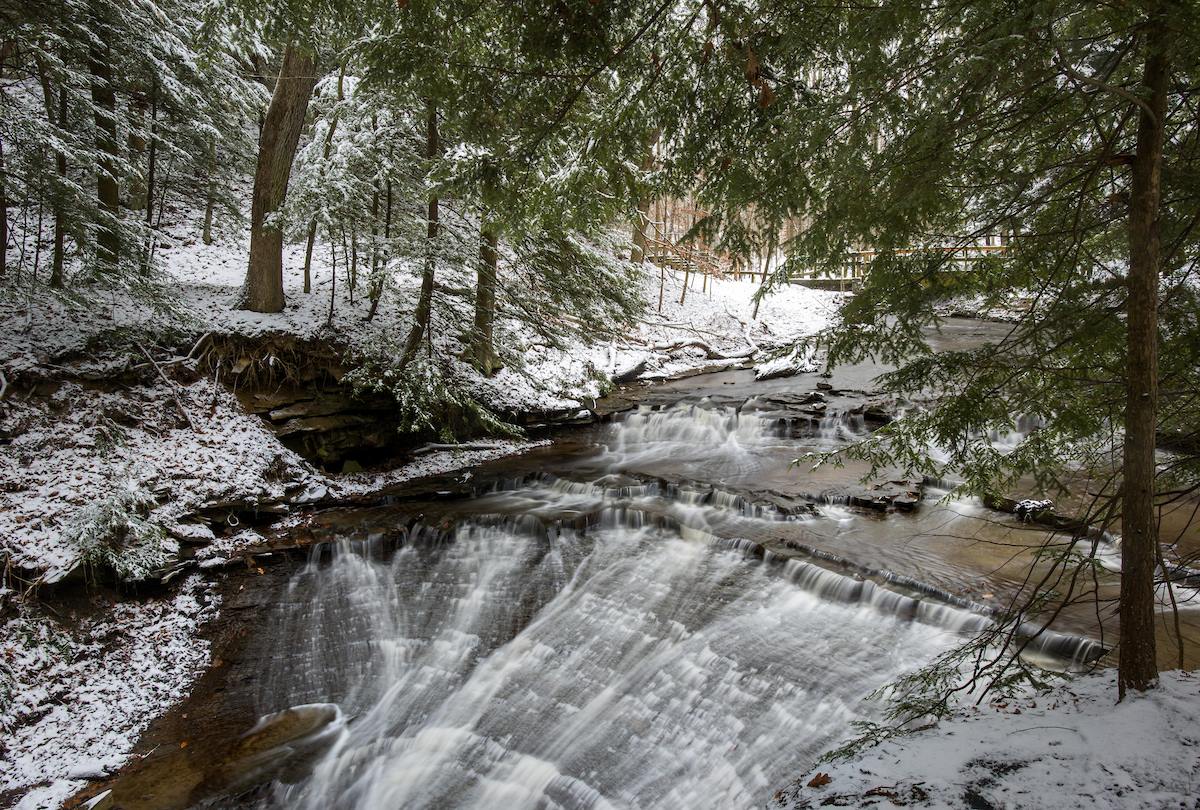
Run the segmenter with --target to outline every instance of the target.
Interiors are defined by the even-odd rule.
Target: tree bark
[[[385,179],[385,197],[384,242],[385,246],[389,244],[392,214],[393,191],[391,177]],[[384,283],[384,278],[382,272],[377,280],[377,287],[373,292],[372,301],[367,318],[368,322],[375,317],[383,293]],[[380,260],[385,271],[388,259],[387,252]]]
[[[1121,699],[1128,689],[1143,691],[1155,687],[1158,677],[1156,654],[1154,576],[1157,553],[1157,529],[1154,512],[1155,478],[1155,439],[1157,416],[1157,314],[1160,254],[1159,215],[1168,76],[1165,15],[1160,5],[1152,14],[1147,27],[1147,59],[1143,75],[1144,97],[1150,110],[1140,108],[1136,148],[1132,168],[1129,226],[1129,257],[1127,313],[1127,392],[1124,422],[1122,509],[1122,563],[1118,686]]]
[[[146,213],[145,221],[148,228],[153,225],[153,197],[155,188],[157,153],[157,123],[158,101],[158,84],[156,78],[153,83],[151,92],[147,170],[145,185],[145,197],[144,204]]]
[[[7,185],[7,176],[3,154],[3,144],[0,140],[0,277],[7,275],[7,259],[8,237],[9,231],[7,209],[8,201],[6,189]],[[6,61],[9,53],[9,47],[4,47],[0,52],[0,78],[2,78]]]
[[[258,312],[279,312],[284,308],[282,246],[284,233],[277,223],[268,223],[268,218],[279,210],[286,196],[293,161],[303,127],[308,103],[317,80],[314,58],[290,44],[285,51],[278,80],[263,122],[253,192],[251,218],[251,242],[243,308]]]
[[[63,198],[66,192],[67,161],[65,153],[61,150],[56,150],[56,170],[59,180],[52,203],[54,218],[54,243],[51,274],[49,283],[52,288],[58,289],[64,287],[64,249],[66,222],[65,202]],[[67,123],[68,99],[66,84],[60,89],[60,101],[57,125],[60,129],[65,127]],[[52,102],[48,83],[46,87],[48,112]]]
[[[141,88],[130,90],[129,113],[130,118],[127,144],[130,165],[134,170],[129,174],[127,207],[132,210],[143,210],[150,200],[145,183],[146,178],[141,172],[142,157],[146,151],[148,139],[146,135],[146,117],[148,106],[147,97]]]
[[[100,214],[97,224],[97,260],[100,270],[111,272],[117,269],[121,250],[118,218],[120,202],[117,169],[117,148],[116,96],[108,49],[93,47],[88,58],[92,77],[91,90],[97,134],[96,143],[100,156],[97,172],[97,196]]]
[[[414,312],[414,320],[407,337],[400,366],[405,367],[415,358],[422,339],[429,329],[431,313],[436,263],[436,242],[439,232],[439,199],[436,193],[430,192],[427,205],[427,234],[426,253],[418,302]],[[440,149],[436,106],[429,102],[427,110],[427,156],[431,162],[436,159]],[[494,265],[492,273],[494,278]]]
[[[495,223],[485,217],[481,230],[480,260],[478,264],[474,322],[468,349],[463,357],[485,376],[491,376],[503,367],[494,350],[493,338],[496,294],[498,254],[498,231]]]
[[[209,145],[208,155],[209,173],[209,178],[206,193],[205,210],[203,223],[202,240],[205,245],[213,244],[212,227],[217,186],[216,179],[216,143],[213,139]]]
[[[645,260],[647,237],[647,228],[649,224],[649,212],[652,200],[648,195],[639,198],[637,209],[637,220],[634,225],[633,246],[631,253],[631,262],[639,265]],[[647,138],[646,147],[641,166],[642,172],[648,172],[654,167],[654,151],[660,136],[659,130],[655,129]]]
[[[51,273],[49,283],[52,288],[62,288],[64,284],[64,253],[66,222],[66,206],[65,202],[67,167],[66,154],[61,150],[55,150],[56,171],[58,182],[52,193],[52,210],[54,221],[54,240]],[[65,81],[59,93],[57,116],[55,112],[55,98],[47,66],[41,57],[35,57],[39,78],[42,88],[47,120],[50,125],[62,130],[66,129],[68,109],[68,91]]]
[[[6,191],[7,177],[4,162],[2,141],[0,141],[0,277],[6,276],[7,272],[8,224],[7,208],[8,202]]]
[[[315,217],[310,220],[307,236],[305,258],[303,273],[303,290],[306,294],[311,292],[311,263],[317,229],[317,221]],[[323,162],[322,173],[330,155],[332,143],[338,123],[338,117],[340,110],[336,110],[326,133],[323,147],[322,158]],[[345,72],[345,64],[340,69],[337,85],[337,101],[341,102],[344,97],[343,93]]]

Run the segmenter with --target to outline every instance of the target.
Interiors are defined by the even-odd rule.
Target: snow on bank
[[[283,312],[263,314],[238,309],[249,241],[243,232],[206,246],[179,226],[177,236],[165,231],[158,258],[165,275],[159,308],[146,303],[145,296],[122,289],[87,288],[76,298],[58,295],[43,287],[15,289],[0,302],[0,366],[10,379],[39,372],[67,357],[103,348],[110,333],[135,330],[151,335],[184,333],[194,339],[205,333],[253,336],[280,333],[304,338],[337,337],[354,351],[392,344],[407,333],[419,285],[419,267],[411,262],[396,262],[391,269],[391,287],[371,322],[364,281],[355,296],[339,278],[330,316],[331,273],[325,249],[314,253],[312,293],[303,293],[303,244],[287,244],[284,251],[284,285],[287,304]],[[689,276],[685,294],[682,273],[644,265],[641,290],[646,312],[641,322],[609,341],[593,344],[567,339],[564,346],[552,347],[517,319],[505,317],[502,303],[497,322],[497,346],[520,360],[491,378],[484,378],[457,358],[464,323],[471,323],[470,297],[442,293],[435,299],[433,341],[436,354],[445,360],[468,391],[493,408],[515,411],[552,411],[575,408],[600,394],[603,378],[640,365],[642,378],[662,378],[712,366],[722,358],[740,361],[755,353],[761,362],[828,325],[835,316],[842,294],[788,286],[770,292],[755,309],[757,282]],[[447,290],[471,289],[475,268],[445,264],[438,267],[439,284]]]
[[[460,477],[462,481],[468,481],[472,475],[470,469],[480,464],[549,444],[550,440],[528,441],[505,440],[488,442],[487,446],[473,449],[471,445],[466,445],[461,449],[452,448],[436,450],[420,456],[408,464],[383,472],[366,472],[339,476],[331,482],[338,496],[364,495],[409,481],[464,469]]]
[[[178,412],[172,392],[162,383],[132,386],[111,393],[64,381],[50,398],[10,403],[0,415],[0,429],[12,437],[0,459],[0,547],[18,568],[36,572],[51,582],[77,567],[86,551],[77,534],[89,506],[114,498],[126,487],[142,490],[161,503],[148,514],[151,520],[165,525],[201,506],[226,502],[264,503],[283,500],[287,494],[323,478],[291,450],[284,448],[261,420],[243,412],[232,394],[204,379],[176,390],[191,424]],[[159,551],[168,556],[179,550],[176,542],[166,537]]]
[[[650,267],[643,283],[643,293],[648,305],[648,315],[624,350],[629,353],[647,352],[649,361],[641,378],[661,378],[712,365],[716,355],[740,361],[753,355],[755,364],[769,364],[778,353],[787,353],[795,342],[815,334],[833,323],[842,300],[842,294],[790,285],[774,289],[763,297],[755,315],[755,295],[760,289],[759,282],[733,279],[709,279],[705,290],[703,279],[689,277],[688,292],[683,295],[683,275],[668,271],[665,276],[662,312],[657,307],[660,281],[664,280],[657,268]],[[632,357],[618,355],[610,367],[630,366]],[[693,345],[672,348],[693,341]]]
[[[866,751],[850,761],[818,767],[777,794],[775,805],[793,810],[826,806],[885,807],[900,805],[941,808],[979,807],[1060,810],[1067,808],[1193,808],[1200,793],[1200,677],[1179,671],[1163,673],[1161,688],[1145,694],[1130,693],[1124,702],[1116,703],[1115,671],[1108,670],[1074,679],[1047,694],[1023,699],[993,701],[990,705],[960,709],[953,719]]]
[[[96,616],[84,618],[68,629],[45,617],[22,613],[0,625],[0,728],[4,733],[0,756],[0,792],[26,791],[17,808],[56,808],[90,779],[102,778],[123,764],[141,732],[157,716],[184,696],[209,659],[208,643],[199,636],[200,626],[216,615],[217,600],[198,576],[189,577],[172,598],[94,605]]]

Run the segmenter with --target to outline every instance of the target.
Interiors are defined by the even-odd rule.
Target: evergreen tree
[[[1119,513],[1124,533],[1119,688],[1147,689],[1156,682],[1153,575],[1156,565],[1154,436],[1167,425],[1191,434],[1199,427],[1192,401],[1200,389],[1195,284],[1200,187],[1195,181],[1197,146],[1195,92],[1200,76],[1197,6],[1189,2],[1150,2],[1108,6],[1046,2],[1013,4],[974,1],[943,4],[836,5],[814,10],[800,3],[714,2],[713,52],[721,55],[722,70],[708,71],[677,160],[705,180],[702,195],[717,213],[704,225],[734,244],[748,208],[771,229],[783,218],[804,215],[812,225],[793,240],[780,277],[800,267],[841,275],[850,248],[867,244],[879,251],[862,290],[844,310],[844,323],[830,335],[830,363],[872,355],[900,366],[882,381],[896,395],[943,394],[932,406],[885,429],[851,451],[882,466],[895,465],[937,476],[961,474],[966,492],[1000,493],[1028,474],[1050,489],[1079,457],[1101,476],[1119,466],[1121,481],[1092,517],[1111,525]],[[985,303],[1028,295],[1033,307],[999,346],[934,354],[922,330],[936,322],[939,303],[973,294]],[[998,454],[985,437],[1008,426],[1015,414],[1035,415],[1046,425],[1008,455]],[[1004,256],[961,268],[953,249],[995,232],[1013,236]],[[1086,555],[1063,556],[1038,589],[1062,588],[1069,600],[1091,560]],[[945,465],[928,458],[930,445],[948,450]],[[1117,451],[1106,439],[1118,429]]]

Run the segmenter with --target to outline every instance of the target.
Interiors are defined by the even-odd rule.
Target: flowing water
[[[759,806],[861,720],[880,710],[866,695],[987,625],[992,608],[980,594],[947,591],[965,572],[935,540],[915,542],[972,516],[970,506],[864,517],[829,494],[857,474],[824,479],[789,466],[799,454],[836,447],[867,430],[860,415],[781,414],[754,400],[737,407],[708,400],[661,409],[642,408],[590,433],[575,453],[497,480],[454,510],[453,521],[412,521],[380,531],[347,531],[337,541],[316,546],[269,619],[270,666],[257,685],[262,713],[300,704],[336,703],[341,713],[313,770],[273,785],[254,800],[266,808],[727,808]],[[1095,653],[1092,645],[1056,636],[1046,643],[1047,651],[1081,659]]]

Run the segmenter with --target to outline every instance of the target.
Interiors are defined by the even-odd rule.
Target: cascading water
[[[509,523],[461,526],[449,543],[404,546],[387,561],[343,543],[325,565],[316,560],[295,579],[278,631],[279,667],[267,683],[273,701],[335,701],[351,719],[341,738],[306,782],[276,788],[270,804],[283,807],[735,807],[755,804],[862,716],[861,700],[871,689],[951,644],[951,633],[862,606],[825,600],[749,556],[683,538],[664,528],[615,525],[588,532],[550,531]]]
[[[723,808],[756,806],[877,706],[863,702],[867,694],[989,623],[988,617],[964,607],[903,594],[871,580],[836,573],[809,562],[779,559],[737,531],[748,524],[781,526],[789,518],[710,481],[676,486],[647,476],[647,469],[731,464],[741,472],[775,459],[781,442],[764,416],[700,408],[633,413],[604,440],[590,481],[542,475],[504,485],[474,500],[475,512],[446,533],[414,527],[389,546],[350,539],[316,548],[308,565],[293,578],[270,628],[275,652],[259,698],[264,713],[297,704],[337,703],[347,721],[311,772],[294,784],[275,783],[260,800],[263,807],[338,808]]]

